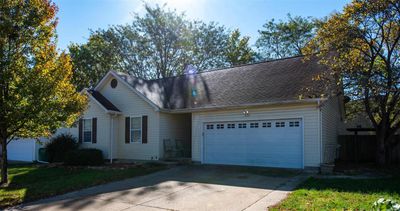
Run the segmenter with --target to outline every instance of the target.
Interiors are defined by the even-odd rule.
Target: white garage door
[[[35,160],[35,140],[33,139],[22,139],[18,140],[14,140],[10,142],[7,146],[8,156],[8,160],[19,161],[24,161],[31,162]]]
[[[302,129],[302,123],[301,119],[285,119],[283,120],[264,120],[254,121],[232,122],[220,122],[206,123],[204,126],[204,163],[215,164],[247,165],[254,166],[293,168],[303,168],[303,152]]]

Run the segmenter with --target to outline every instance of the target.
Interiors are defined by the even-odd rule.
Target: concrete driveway
[[[143,211],[150,210],[231,210],[266,210],[268,206],[276,203],[285,197],[287,193],[306,177],[306,175],[278,170],[258,168],[249,168],[222,166],[209,166],[196,165],[192,166],[179,166],[149,175],[111,183],[82,190],[20,206],[13,209],[28,210],[122,210],[128,211],[137,210]]]

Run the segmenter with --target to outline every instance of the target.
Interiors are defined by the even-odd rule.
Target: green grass
[[[400,177],[392,177],[394,178],[380,179],[324,179],[310,178],[303,183],[280,204],[272,208],[272,210],[371,210],[373,203],[380,198],[384,198],[393,199],[400,202]]]
[[[104,183],[147,174],[167,168],[163,165],[149,164],[144,166],[116,169],[101,169],[79,168],[55,167],[48,167],[35,165],[23,166],[11,166],[9,169],[9,183],[7,187],[0,187],[0,208],[15,205],[24,202],[35,200],[60,194]]]

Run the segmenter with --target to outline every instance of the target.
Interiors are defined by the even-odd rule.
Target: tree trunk
[[[382,133],[377,135],[377,148],[376,161],[378,165],[382,165],[386,164],[386,154],[385,149],[385,137]]]
[[[7,139],[1,138],[0,138],[1,140],[0,141],[2,150],[0,151],[2,152],[1,157],[1,180],[0,185],[2,184],[6,184],[8,181],[7,166],[8,168],[7,153]]]

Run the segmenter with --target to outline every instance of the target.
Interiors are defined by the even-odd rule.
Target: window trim
[[[143,134],[142,136],[143,131],[142,124],[142,116],[129,116],[130,121],[129,136],[130,140],[129,141],[130,144],[142,144],[143,140],[142,139]],[[134,118],[139,118],[140,120],[140,130],[138,129],[133,129],[132,127],[133,123],[132,125],[132,119]],[[140,131],[141,133],[139,141],[135,142],[134,140],[133,142],[133,137],[132,132],[135,131]]]
[[[83,118],[82,121],[82,143],[92,143],[93,139],[93,118]],[[85,121],[87,121],[88,119],[91,123],[90,130],[86,130],[85,129]],[[90,141],[85,141],[85,132],[89,132],[90,131]]]

